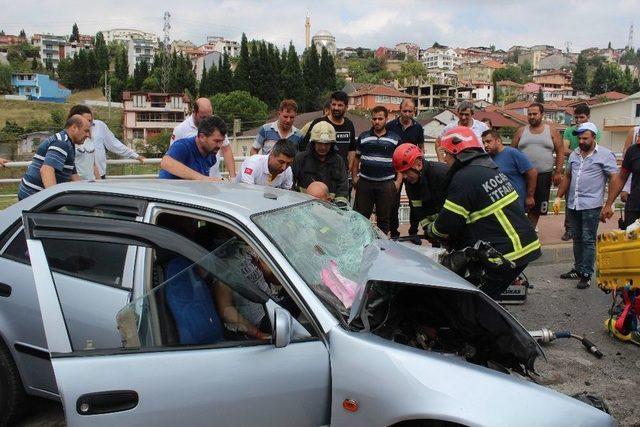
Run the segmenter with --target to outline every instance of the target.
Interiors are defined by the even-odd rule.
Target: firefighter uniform
[[[416,223],[426,232],[427,225],[433,221],[442,208],[446,197],[447,179],[447,175],[449,168],[443,163],[439,162],[425,161],[420,177],[419,181],[413,184],[405,180],[405,189],[411,208],[411,216],[412,223]]]
[[[497,167],[485,152],[465,152],[464,159],[454,166],[443,207],[434,223],[428,229],[428,235],[439,240],[449,240],[455,250],[474,245],[479,240],[488,242],[507,259],[516,265],[515,269],[502,264],[499,258],[490,259],[486,270],[484,291],[493,298],[497,298],[530,262],[541,256],[541,246],[534,229],[522,210],[514,187],[505,175],[499,172]]]

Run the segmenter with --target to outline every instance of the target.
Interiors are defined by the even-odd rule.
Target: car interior
[[[222,341],[241,341],[268,342],[272,332],[271,312],[274,303],[287,310],[306,329],[307,335],[314,335],[312,327],[267,265],[247,243],[233,231],[223,225],[173,213],[160,213],[156,219],[156,225],[163,227],[194,241],[205,249],[210,254],[196,264],[183,258],[178,271],[174,268],[181,255],[163,249],[153,248],[151,257],[152,261],[151,282],[144,295],[127,306],[118,314],[118,325],[126,347],[205,345],[216,344]],[[219,323],[222,329],[219,337],[215,331],[208,334],[204,329],[215,329]]]

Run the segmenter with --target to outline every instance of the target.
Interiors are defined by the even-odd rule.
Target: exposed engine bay
[[[529,336],[523,336],[520,332],[520,325],[501,310],[497,310],[492,301],[478,293],[452,289],[383,282],[370,282],[367,290],[365,310],[358,320],[353,322],[352,326],[360,327],[388,340],[420,349],[457,355],[472,363],[493,368],[504,372],[511,369],[522,374],[528,374],[532,370],[536,356],[542,352]]]

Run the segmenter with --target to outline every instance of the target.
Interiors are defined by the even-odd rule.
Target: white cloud
[[[560,2],[556,0],[539,0],[535,2],[491,0],[482,1],[410,0],[383,1],[379,0],[353,0],[348,2],[329,0],[323,2],[280,0],[270,1],[248,0],[192,0],[179,6],[171,0],[120,0],[79,3],[63,0],[49,2],[23,0],[18,7],[4,7],[0,20],[0,29],[15,34],[23,28],[30,34],[37,32],[70,33],[73,22],[77,22],[82,33],[92,34],[100,30],[118,27],[132,27],[162,35],[162,15],[168,9],[172,15],[171,38],[176,39],[189,39],[197,43],[203,42],[207,35],[219,35],[238,40],[244,31],[249,38],[263,38],[281,47],[292,40],[299,51],[303,47],[305,14],[311,13],[312,34],[321,29],[328,30],[336,36],[338,46],[392,46],[401,41],[413,41],[425,47],[436,41],[452,46],[495,45],[504,49],[516,44],[551,44],[562,48],[568,40],[575,49],[606,45],[610,40],[615,47],[625,47],[629,27],[637,10],[638,0],[621,0],[606,2],[599,0],[575,0]],[[638,28],[637,45],[640,46],[640,28]]]

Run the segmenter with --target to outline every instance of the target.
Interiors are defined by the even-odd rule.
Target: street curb
[[[543,245],[542,250],[542,256],[536,260],[529,264],[531,265],[536,265],[560,263],[569,262],[573,261],[573,250],[572,243],[566,243],[562,244],[557,244]]]

